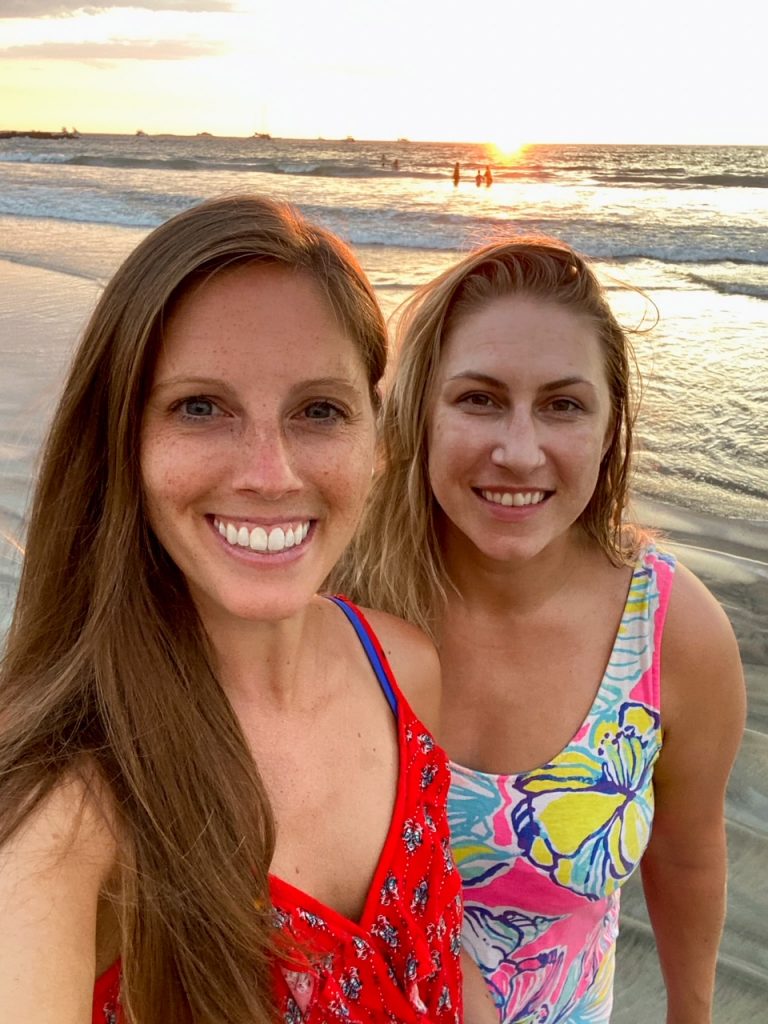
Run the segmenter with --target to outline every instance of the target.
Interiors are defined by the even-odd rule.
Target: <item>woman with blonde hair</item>
[[[726,858],[723,807],[726,783],[744,725],[744,687],[736,642],[725,614],[704,586],[626,517],[633,423],[629,344],[589,263],[566,244],[547,238],[509,238],[475,251],[415,294],[401,321],[397,364],[384,412],[382,470],[374,485],[364,523],[335,578],[335,585],[353,598],[411,620],[435,638],[444,671],[440,738],[453,761],[448,815],[465,897],[464,943],[480,965],[504,1024],[538,1021],[599,1024],[610,1019],[620,888],[639,864],[666,986],[670,1023],[704,1024],[710,1020],[717,949],[723,920]]]
[[[373,474],[377,390],[385,365],[387,332],[372,290],[350,250],[289,207],[250,195],[203,202],[154,230],[128,258],[105,289],[74,358],[44,451],[29,525],[24,570],[0,676],[0,994],[4,1019],[33,1024],[158,1024],[263,1024],[269,1021],[460,1022],[460,883],[451,859],[445,805],[449,777],[445,757],[421,720],[435,717],[438,679],[434,649],[416,629],[385,615],[317,594],[356,527]]]

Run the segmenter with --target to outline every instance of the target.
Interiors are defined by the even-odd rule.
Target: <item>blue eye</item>
[[[178,406],[185,418],[190,419],[199,419],[208,418],[214,415],[217,408],[214,402],[209,399],[199,396],[195,396],[183,400]]]
[[[311,403],[305,407],[304,414],[307,419],[320,422],[336,422],[347,418],[346,413],[338,406],[330,401],[320,400]]]

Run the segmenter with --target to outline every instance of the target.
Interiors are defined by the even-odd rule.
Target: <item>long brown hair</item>
[[[372,488],[362,526],[334,572],[333,585],[354,599],[410,620],[434,637],[449,581],[440,549],[437,506],[429,482],[427,433],[429,403],[446,336],[460,320],[497,297],[518,293],[561,305],[591,319],[600,338],[611,400],[613,431],[608,449],[602,460],[596,488],[579,522],[615,565],[633,558],[638,541],[633,531],[624,527],[622,517],[627,502],[635,409],[631,392],[632,351],[626,333],[611,311],[599,280],[587,261],[566,244],[552,238],[517,236],[480,248],[415,292],[405,305],[398,324],[397,361],[382,415],[382,470]]]
[[[122,1001],[131,1024],[263,1024],[273,1018],[270,977],[274,938],[267,877],[275,840],[272,810],[235,716],[215,676],[210,651],[183,577],[150,532],[144,510],[138,453],[142,412],[165,322],[176,301],[200,278],[239,261],[264,261],[311,273],[362,356],[373,395],[386,365],[386,327],[370,284],[347,247],[331,234],[305,221],[293,208],[254,196],[232,196],[199,204],[156,229],[132,253],[105,288],[76,354],[45,446],[28,531],[24,567],[0,677],[0,846],[59,781],[75,772],[96,773],[109,792],[117,817],[122,882],[116,908],[121,923]]]

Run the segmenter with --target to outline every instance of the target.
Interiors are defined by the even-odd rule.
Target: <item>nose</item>
[[[279,425],[250,427],[232,441],[237,448],[233,478],[234,490],[254,492],[270,502],[301,489],[302,483],[296,464],[295,454]]]
[[[545,457],[540,429],[531,410],[518,409],[512,411],[500,421],[497,433],[492,442],[491,461],[494,465],[507,469],[516,474],[521,476],[544,465]]]

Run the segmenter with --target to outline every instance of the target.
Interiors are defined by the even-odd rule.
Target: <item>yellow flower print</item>
[[[588,736],[581,743],[573,744],[549,764],[519,776],[514,786],[527,797],[517,805],[511,821],[522,850],[531,862],[549,874],[558,884],[594,900],[612,893],[633,872],[647,844],[653,813],[652,771],[661,743],[658,714],[642,704],[626,702],[613,714],[604,715],[594,723]]]

